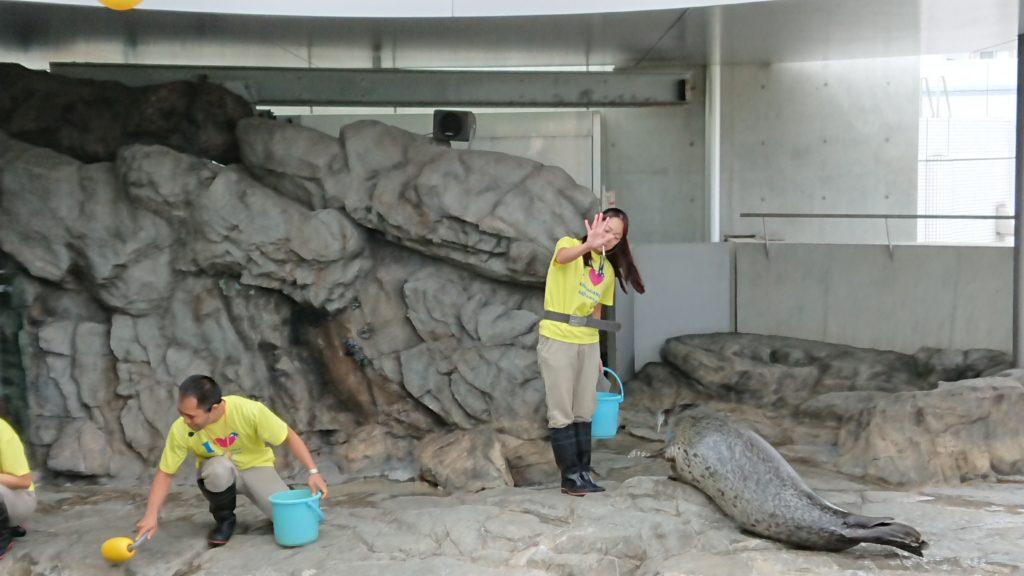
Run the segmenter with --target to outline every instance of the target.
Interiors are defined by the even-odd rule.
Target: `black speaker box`
[[[433,118],[433,139],[440,141],[460,141],[467,142],[471,140],[475,134],[476,124],[475,115],[470,111],[447,110],[435,110]]]

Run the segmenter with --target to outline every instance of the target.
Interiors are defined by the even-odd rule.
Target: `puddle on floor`
[[[944,507],[974,510],[981,510],[989,512],[1002,512],[1019,515],[1024,515],[1024,508],[1017,506],[1006,506],[983,500],[964,498],[959,498],[946,495],[938,496],[929,495],[929,499],[921,499],[922,503]]]

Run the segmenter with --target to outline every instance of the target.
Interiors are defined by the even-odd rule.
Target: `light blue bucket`
[[[624,388],[621,380],[617,374],[609,368],[605,367],[604,372],[613,376],[619,387],[619,393],[597,392],[597,406],[592,419],[592,438],[613,438],[617,433],[619,422],[619,406],[624,400]]]
[[[270,496],[269,500],[272,504],[274,535],[278,544],[287,547],[293,547],[302,546],[316,541],[319,536],[319,525],[325,518],[320,506],[321,494],[314,496],[309,488],[279,492]]]

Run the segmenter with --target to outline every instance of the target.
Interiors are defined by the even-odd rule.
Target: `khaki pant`
[[[537,348],[538,360],[546,394],[548,424],[549,428],[562,428],[574,422],[590,422],[596,408],[596,388],[600,370],[600,351],[598,343],[588,344],[574,344],[540,336]]]
[[[17,525],[23,522],[34,512],[37,503],[36,492],[24,489],[14,490],[4,486],[0,486],[0,503],[6,506],[11,525]]]
[[[280,477],[273,467],[255,467],[240,471],[231,460],[223,456],[216,456],[203,462],[197,476],[203,480],[206,488],[212,492],[222,492],[235,482],[237,491],[249,498],[268,518],[273,519],[272,506],[268,498],[273,494],[290,489]]]

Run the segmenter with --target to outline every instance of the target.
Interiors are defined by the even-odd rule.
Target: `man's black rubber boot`
[[[210,547],[217,547],[222,546],[228,542],[233,534],[236,523],[235,509],[236,505],[236,484],[231,484],[224,492],[212,492],[206,489],[204,481],[200,478],[198,485],[205,498],[210,502],[209,510],[216,523],[215,527],[208,532],[208,543]]]
[[[11,525],[9,514],[6,506],[4,502],[0,501],[0,558],[1,560],[13,546],[13,539],[15,536],[15,527]]]

